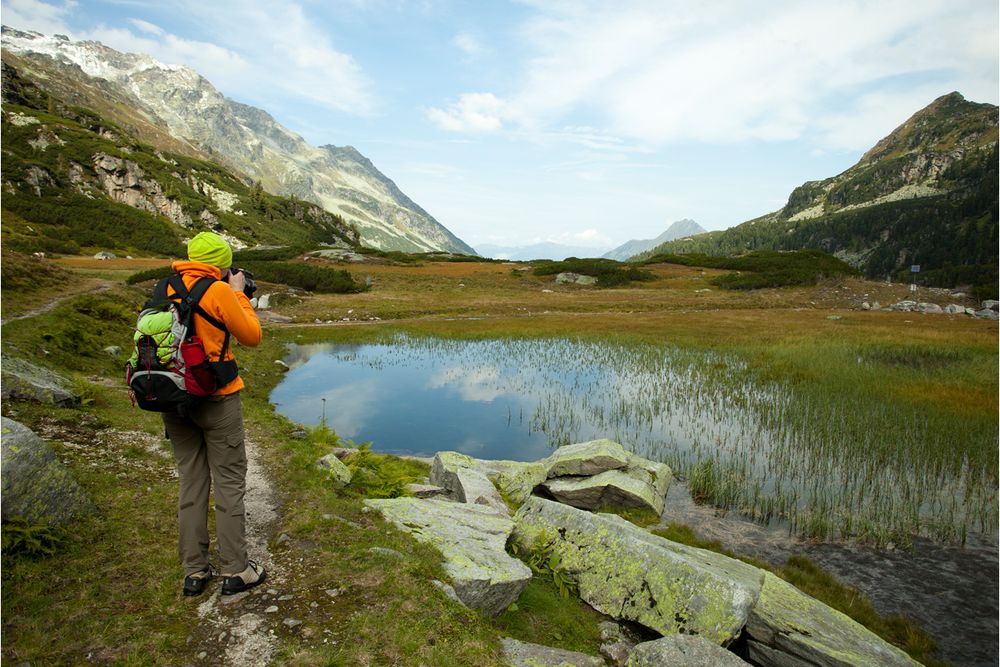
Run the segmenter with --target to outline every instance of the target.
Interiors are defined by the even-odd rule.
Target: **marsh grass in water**
[[[542,434],[550,448],[597,437],[612,437],[640,455],[669,463],[677,474],[688,479],[696,497],[761,521],[784,520],[797,534],[822,539],[850,537],[877,544],[899,543],[918,533],[945,542],[963,542],[970,533],[991,533],[997,529],[997,451],[995,410],[982,409],[983,396],[996,396],[996,380],[985,371],[996,359],[977,347],[947,349],[933,345],[857,344],[837,340],[708,351],[669,345],[574,339],[514,339],[459,341],[405,336],[337,352],[342,362],[374,373],[419,362],[437,369],[436,383],[447,382],[482,404],[502,395],[525,398],[524,408],[496,407],[527,427],[523,440]],[[980,387],[976,400],[970,401],[969,386]],[[935,400],[923,400],[923,389],[930,390]]]

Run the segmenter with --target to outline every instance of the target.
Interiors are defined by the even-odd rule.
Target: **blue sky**
[[[258,0],[76,1],[2,0],[3,24],[101,42],[119,50],[149,53],[163,62],[189,64],[232,99],[260,107],[313,144],[353,145],[439,221],[470,244],[521,245],[549,241],[607,249],[633,238],[653,238],[675,220],[689,217],[708,229],[723,229],[782,207],[792,189],[804,181],[832,176],[853,165],[870,146],[938,96],[957,90],[972,101],[998,103],[998,9],[996,0],[774,0],[767,2],[642,0],[610,2],[524,0],[519,2],[369,0],[274,2]]]

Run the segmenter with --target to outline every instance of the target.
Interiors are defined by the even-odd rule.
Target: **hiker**
[[[265,581],[267,571],[258,563],[247,558],[244,499],[247,467],[240,392],[245,386],[237,372],[232,349],[226,349],[224,359],[234,377],[184,414],[163,413],[167,435],[173,445],[180,484],[178,508],[180,561],[185,574],[183,593],[188,596],[201,594],[216,572],[209,560],[208,508],[210,487],[214,484],[217,546],[221,560],[222,596],[240,593]],[[172,266],[189,290],[202,277],[210,277],[220,281],[211,284],[200,300],[194,315],[194,333],[201,337],[207,356],[217,360],[231,337],[246,346],[257,346],[262,338],[260,323],[244,290],[245,277],[242,272],[231,272],[232,251],[225,238],[210,232],[201,232],[187,246],[188,261],[175,261]],[[221,330],[198,312],[204,312],[225,328]]]

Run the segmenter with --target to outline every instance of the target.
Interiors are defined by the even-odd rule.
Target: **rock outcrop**
[[[514,516],[515,528],[513,537],[525,550],[540,549],[557,554],[561,568],[576,582],[581,598],[596,609],[615,618],[636,622],[662,635],[694,633],[721,645],[728,645],[740,633],[759,594],[762,583],[762,572],[751,566],[714,553],[674,543],[653,535],[614,515],[594,514],[539,498],[530,498]]]
[[[55,453],[47,443],[27,427],[13,420],[2,417],[2,468],[0,472],[0,481],[2,497],[2,517],[5,522],[19,516],[32,524],[66,525],[78,517],[95,512],[90,499],[72,476],[69,470],[57,459]]]
[[[523,563],[506,554],[505,546],[513,527],[511,519],[486,506],[433,499],[397,498],[365,500],[365,505],[381,512],[385,518],[419,541],[428,543],[438,549],[444,557],[445,567],[455,591],[464,604],[492,615],[498,615],[517,599],[532,576],[531,570]]]
[[[22,359],[4,356],[2,360],[2,371],[0,371],[0,395],[5,400],[15,399],[47,403],[65,407],[78,403],[80,399],[79,394],[71,388],[69,380],[54,372]]]
[[[793,586],[769,573],[765,573],[761,593],[749,617],[746,632],[749,658],[762,665],[816,665],[822,667],[840,667],[846,665],[910,666],[918,664],[902,651],[884,641],[862,626],[843,614],[801,592]]]

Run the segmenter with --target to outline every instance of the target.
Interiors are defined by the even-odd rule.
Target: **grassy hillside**
[[[795,189],[782,209],[725,230],[667,243],[639,256],[641,260],[657,254],[700,253],[710,255],[733,255],[755,250],[819,249],[836,255],[874,278],[909,279],[910,265],[921,265],[921,283],[943,287],[972,286],[980,299],[997,296],[998,241],[997,106],[967,102],[957,93],[940,98],[876,145],[857,165],[837,176],[821,181],[808,182]]]
[[[205,229],[219,231],[247,246],[276,244],[312,247],[325,243],[357,247],[357,232],[338,217],[308,203],[268,194],[257,185],[211,162],[155,150],[93,112],[64,104],[23,79],[5,64],[2,133],[4,195],[2,201],[2,235],[4,247],[22,252],[89,253],[101,249],[133,254],[182,255],[184,240]]]

